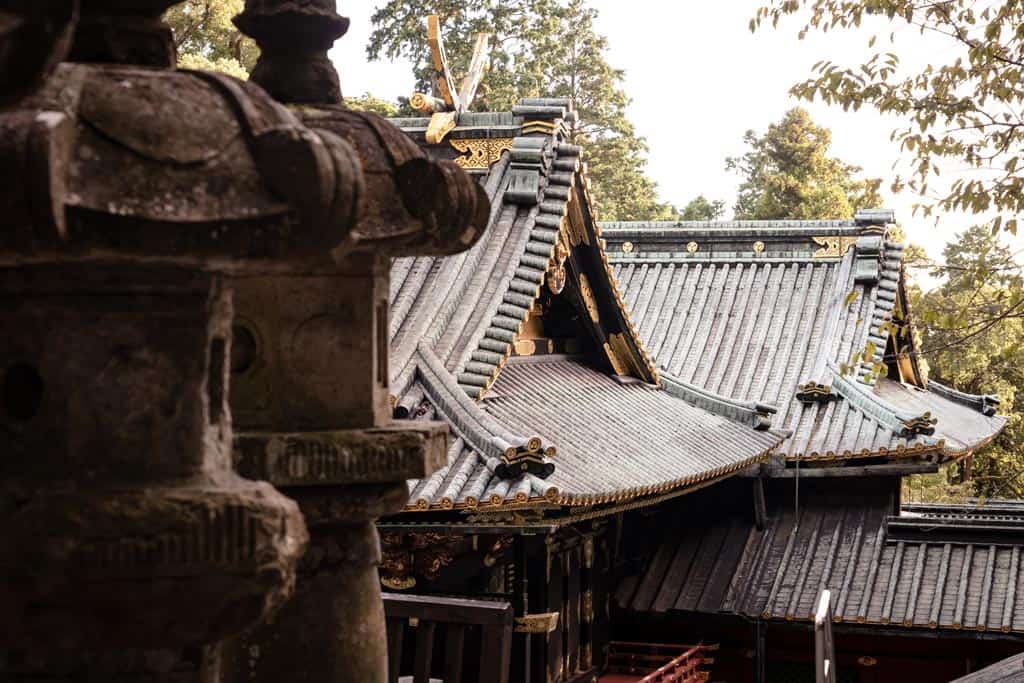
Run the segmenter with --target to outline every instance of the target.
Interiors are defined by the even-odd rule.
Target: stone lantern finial
[[[111,63],[168,68],[174,67],[176,60],[176,49],[171,30],[161,17],[168,9],[182,0],[82,0],[80,21],[74,37],[69,61],[88,63]]]
[[[4,48],[0,52],[0,106],[10,106],[36,89],[66,55],[69,48],[72,30],[78,15],[78,0],[7,0],[0,9],[0,44]]]
[[[251,75],[251,80],[261,86],[279,101],[289,104],[341,104],[342,97],[338,74],[327,54],[333,43],[348,31],[349,19],[336,14],[336,0],[248,0],[244,12],[233,20],[241,31],[255,40],[260,47],[261,55]]]

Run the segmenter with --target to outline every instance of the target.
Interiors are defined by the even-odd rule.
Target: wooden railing
[[[682,645],[618,642],[612,642],[609,650],[608,663],[609,672],[642,676],[638,683],[688,683],[707,680],[709,674],[701,668],[715,661],[707,655],[717,649],[718,645]]]
[[[514,611],[509,603],[401,594],[384,594],[384,602],[387,624],[389,683],[462,683],[464,671],[466,679],[486,683],[508,683]],[[435,661],[435,654],[442,656]]]

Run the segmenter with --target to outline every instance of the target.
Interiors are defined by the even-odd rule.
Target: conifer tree
[[[881,180],[859,180],[854,177],[862,169],[828,156],[832,133],[828,129],[815,124],[804,109],[794,108],[787,112],[781,121],[771,124],[766,132],[760,136],[751,130],[744,135],[744,142],[750,149],[742,156],[727,159],[727,169],[737,171],[743,179],[734,210],[737,219],[769,220],[774,219],[848,219],[860,208],[878,208],[882,202],[878,190]]]
[[[483,32],[492,35],[488,72],[478,92],[475,108],[496,111],[508,110],[521,97],[571,97],[579,114],[579,122],[570,129],[571,143],[584,145],[595,202],[601,220],[664,219],[674,217],[670,206],[658,200],[656,184],[645,174],[647,146],[626,116],[629,99],[623,87],[624,72],[613,68],[607,61],[608,40],[594,29],[595,11],[582,0],[506,0],[502,2],[479,2],[475,0],[388,0],[373,16],[374,29],[367,52],[370,59],[401,58],[413,61],[418,90],[431,92],[432,67],[423,20],[429,14],[438,14],[444,27],[446,52],[455,74],[466,73],[476,34]]]

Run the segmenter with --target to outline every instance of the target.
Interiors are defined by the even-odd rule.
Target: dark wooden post
[[[520,618],[530,613],[529,589],[530,583],[528,560],[527,537],[520,535],[515,538],[515,584],[513,592],[517,599],[515,605],[515,615]],[[513,639],[513,644],[511,680],[531,683],[532,634],[527,633],[519,633]]]
[[[754,623],[754,632],[755,650],[754,657],[755,683],[769,683],[767,675],[767,658],[766,635],[767,625],[763,620],[759,619]]]

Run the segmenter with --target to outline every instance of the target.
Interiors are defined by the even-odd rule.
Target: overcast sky
[[[733,203],[739,179],[724,169],[725,157],[742,153],[741,135],[750,128],[761,131],[798,103],[808,109],[815,121],[833,130],[833,156],[864,167],[865,175],[883,178],[883,195],[912,240],[925,246],[933,257],[940,257],[943,244],[972,223],[971,216],[945,215],[936,228],[932,219],[911,216],[914,195],[893,196],[887,187],[900,156],[898,146],[888,138],[899,122],[865,108],[854,114],[820,104],[799,103],[787,94],[792,84],[808,76],[814,63],[823,59],[853,65],[863,62],[870,33],[845,32],[809,35],[803,42],[796,39],[797,21],[751,34],[747,25],[760,0],[727,0],[705,3],[658,0],[591,0],[590,4],[600,12],[596,28],[609,38],[608,62],[626,72],[625,87],[632,99],[629,113],[639,132],[648,139],[650,150],[648,171],[658,184],[662,199],[680,205],[699,194]],[[413,81],[408,63],[367,62],[364,51],[370,32],[370,16],[375,3],[348,3],[341,9],[351,17],[352,27],[332,53],[341,68],[344,92],[350,96],[369,92],[386,99],[411,95]],[[914,31],[904,30],[897,34],[896,50],[907,67],[942,58],[952,50],[947,43],[920,38]],[[946,166],[943,176],[955,175],[956,166]]]

